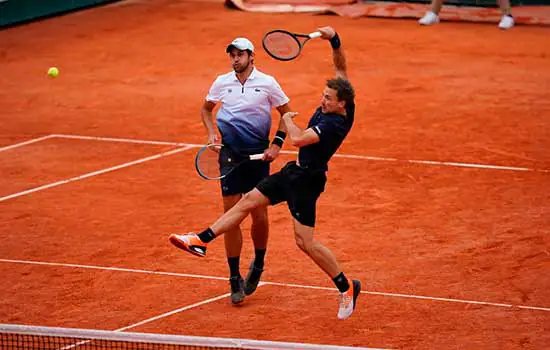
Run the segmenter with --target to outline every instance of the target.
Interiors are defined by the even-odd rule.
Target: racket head
[[[229,174],[242,162],[251,159],[247,156],[241,155],[235,152],[228,147],[222,144],[209,144],[200,148],[195,158],[195,167],[199,176],[205,179],[212,180],[216,180],[224,178]]]
[[[303,45],[303,43],[299,40],[297,35],[287,31],[276,29],[278,30],[273,30],[265,34],[262,40],[262,45],[264,49],[272,58],[283,61],[289,61],[294,59],[299,56]],[[306,38],[304,42],[310,39],[307,35],[300,35],[298,36]]]

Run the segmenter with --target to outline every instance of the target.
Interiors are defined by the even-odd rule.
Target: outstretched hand
[[[299,114],[299,112],[294,112],[290,111],[292,112],[286,112],[282,117],[283,119],[288,118],[292,119],[293,118]]]
[[[330,26],[326,26],[317,29],[321,34],[321,38],[328,40],[332,39],[335,35],[336,31],[331,27]]]

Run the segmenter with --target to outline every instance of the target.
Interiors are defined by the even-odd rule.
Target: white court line
[[[89,173],[53,183],[45,185],[10,195],[2,197],[0,197],[0,202],[25,195],[35,192],[54,187],[76,181],[88,178],[94,176],[117,170],[131,166],[160,158],[174,154],[192,148],[188,146],[186,147],[178,148],[173,150],[164,152],[151,156],[143,158],[130,162],[122,164],[112,167]]]
[[[539,169],[524,167],[505,166],[497,165],[443,161],[421,160],[407,160],[388,157],[366,156],[362,155],[340,154],[339,153],[334,155],[334,157],[352,159],[356,159],[378,161],[399,162],[416,164],[442,166],[454,167],[471,168],[490,170],[512,171],[535,172],[550,173],[550,169]],[[56,134],[52,136],[63,138],[102,141],[119,142],[138,143],[142,144],[163,145],[185,146],[194,147],[200,147],[205,146],[200,144],[194,144],[175,142],[152,141],[131,139],[99,137],[76,135]],[[281,153],[288,154],[297,154],[297,151],[281,151]]]
[[[23,146],[28,145],[33,143],[38,142],[51,138],[55,137],[55,135],[48,135],[46,136],[22,142],[8,146],[7,146],[0,148],[0,152],[6,151],[12,149]]]
[[[452,162],[444,161],[418,160],[405,160],[394,158],[390,158],[370,156],[351,155],[341,154],[335,154],[334,157],[354,159],[358,159],[380,161],[400,162],[407,163],[428,165],[445,166],[453,167],[474,168],[490,170],[516,171],[537,172],[550,173],[550,170],[521,167],[506,166],[469,163]]]
[[[550,312],[550,308],[542,307],[509,304],[479,301],[460,299],[449,298],[433,297],[417,295],[413,295],[397,293],[378,292],[368,291],[361,291],[362,294],[376,295],[385,296],[418,299],[438,301],[472,304],[491,306],[511,308],[516,308],[532,310],[546,311]],[[272,282],[264,282],[265,284],[282,286],[289,287],[312,289],[325,290],[334,290],[334,288],[298,285],[296,284],[291,284]]]
[[[49,136],[68,139],[87,140],[100,141],[113,142],[130,143],[139,144],[158,145],[162,145],[183,147],[187,147],[191,148],[196,147],[200,147],[205,146],[200,144],[194,144],[175,142],[158,141],[146,140],[133,139],[123,138],[101,137],[87,136],[76,135],[58,134],[54,134]]]
[[[223,280],[226,281],[226,278],[211,276],[187,274],[154,271],[138,269],[133,269],[87,265],[60,263],[7,259],[0,259],[0,262],[11,263],[15,263],[33,265],[55,266],[114,271],[138,273],[157,275],[161,275],[192,278]],[[379,292],[369,291],[361,291],[362,294],[378,295],[383,296],[399,298],[408,298],[425,300],[449,302],[481,305],[499,307],[524,309],[550,312],[550,307],[544,307],[498,303],[459,299],[435,297],[396,293]],[[271,285],[287,287],[310,289],[320,290],[335,291],[335,288],[302,285],[296,284],[272,282],[263,281],[260,285]]]
[[[117,329],[115,332],[120,332],[137,327],[142,325],[162,318],[184,311],[200,306],[228,297],[232,294],[230,293],[226,293],[221,295],[205,300],[186,306],[179,308],[169,312],[164,313],[160,315],[156,316],[150,318],[133,324],[128,326]]]
[[[221,295],[186,306],[155,316],[145,320],[114,330],[114,332],[120,332],[140,326],[175,314],[181,312],[203,305],[231,296],[229,292]],[[85,341],[81,341],[71,345],[61,348],[61,350],[65,350],[74,348],[79,347],[84,344],[91,342],[91,340],[87,340]]]
[[[0,259],[0,262],[15,263],[35,265],[70,267],[75,268],[93,269],[100,270],[137,273],[157,275],[161,275],[177,277],[198,278],[203,279],[207,279],[220,280],[227,281],[227,278],[203,275],[189,274],[168,272],[156,271],[137,269],[110,267],[77,264],[63,263],[58,263],[35,261],[22,260],[4,259]]]

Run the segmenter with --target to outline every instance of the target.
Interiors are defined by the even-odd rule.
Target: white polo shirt
[[[276,80],[271,76],[263,73],[254,68],[245,83],[241,84],[234,71],[218,76],[209,90],[206,100],[215,103],[222,103],[216,117],[218,127],[222,136],[223,143],[239,149],[264,150],[269,144],[269,134],[272,122],[271,115],[271,110],[289,102],[289,98],[285,94]]]

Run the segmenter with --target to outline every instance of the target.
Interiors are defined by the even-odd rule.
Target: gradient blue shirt
[[[206,100],[215,103],[222,102],[221,106],[216,116],[217,125],[222,137],[222,142],[239,150],[262,151],[269,146],[269,135],[272,123],[271,110],[289,102],[289,98],[285,94],[276,80],[271,76],[263,73],[254,68],[247,80],[242,85],[234,71],[218,76],[209,90]]]

